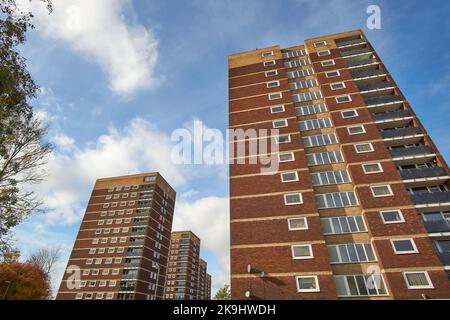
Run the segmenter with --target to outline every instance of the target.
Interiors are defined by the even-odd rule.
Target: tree
[[[45,175],[42,169],[53,146],[48,141],[44,141],[46,130],[35,116],[30,101],[36,97],[40,90],[28,71],[25,58],[21,56],[18,47],[26,42],[26,32],[34,27],[31,21],[33,15],[29,12],[22,12],[14,0],[0,0],[0,144],[0,254],[7,250],[3,249],[11,246],[8,236],[10,230],[23,220],[41,205],[34,192],[29,190],[30,185],[42,181]],[[49,0],[40,0],[47,4],[47,9],[51,12],[51,4]]]
[[[20,263],[17,262],[13,263],[4,263],[0,264],[0,299],[13,300],[36,300],[47,299],[50,294],[50,283],[46,273],[41,267],[35,264],[27,263]]]
[[[61,255],[61,247],[60,246],[53,248],[42,248],[32,254],[28,260],[29,263],[35,264],[40,266],[49,276],[53,270],[54,264],[60,259]]]
[[[214,298],[216,300],[230,300],[231,298],[231,292],[230,287],[229,285],[225,285],[225,286],[217,291]]]

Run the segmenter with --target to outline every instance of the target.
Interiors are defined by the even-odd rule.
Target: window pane
[[[365,280],[364,279],[362,276],[356,276],[356,279],[359,291],[361,296],[365,296],[369,294],[368,293]]]
[[[352,232],[358,232],[358,228],[355,221],[355,217],[348,217],[348,221],[351,233]]]
[[[349,276],[347,277],[347,281],[350,291],[350,295],[355,296],[359,295],[358,294],[357,286],[355,280],[353,276]]]
[[[369,244],[364,244],[364,247],[366,251],[367,256],[369,261],[375,261],[376,259],[371,245]]]
[[[331,234],[332,232],[331,225],[331,221],[328,219],[323,219],[322,221],[321,219],[323,230],[324,230],[324,234]]]
[[[364,226],[363,218],[360,216],[355,216],[355,219],[359,229],[359,231],[366,231],[365,224]]]
[[[302,290],[312,290],[317,289],[315,278],[313,277],[308,278],[304,277],[305,278],[298,278],[299,289]]]
[[[339,276],[335,276],[334,279],[337,291],[337,295],[340,296],[346,296],[348,295],[345,283],[346,283],[345,278],[346,277]]]
[[[402,252],[403,251],[414,251],[414,247],[411,240],[394,240],[393,243],[396,249],[396,251]]]
[[[335,233],[342,233],[342,230],[340,226],[339,221],[337,218],[333,218],[332,221],[332,222],[334,229]]]
[[[429,284],[425,274],[423,273],[409,273],[405,275],[408,282],[409,286],[428,286]]]
[[[346,246],[344,245],[339,245],[338,247],[341,258],[341,262],[348,262],[350,261],[349,258],[346,248]]]
[[[306,220],[303,218],[300,218],[296,219],[289,219],[289,224],[291,229],[301,229],[306,227]]]
[[[337,251],[337,247],[335,246],[328,246],[328,251],[330,259],[330,262],[336,263],[334,262],[339,262],[339,257]]]
[[[339,219],[341,224],[342,230],[345,234],[346,233],[350,232],[350,230],[346,217],[342,217],[340,218]]]
[[[359,258],[359,260],[363,262],[367,261],[367,257],[365,253],[364,248],[362,244],[357,244],[355,245]]]
[[[310,247],[308,246],[295,246],[294,248],[293,246],[294,257],[307,257],[311,256]]]
[[[347,248],[349,255],[350,261],[353,262],[358,262],[358,256],[356,252],[355,247],[353,244],[349,244],[348,246],[347,244]]]

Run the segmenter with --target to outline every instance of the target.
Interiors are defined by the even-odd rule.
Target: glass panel
[[[307,257],[311,256],[310,247],[308,246],[295,246],[294,248],[293,246],[294,257]]]
[[[345,277],[339,276],[335,276],[334,279],[336,285],[337,293],[338,296],[346,296],[348,295],[346,287],[346,284]]]
[[[377,289],[375,288],[379,287],[378,283],[376,282],[382,279],[378,277],[374,277],[371,275],[366,276],[365,275],[364,278],[367,285],[367,289],[368,289],[370,295],[378,295]]]
[[[339,262],[339,257],[338,255],[336,246],[328,246],[328,251],[330,259],[330,262],[337,263],[335,262]]]
[[[367,261],[367,257],[365,253],[364,248],[362,244],[355,244],[356,248],[359,258],[359,260],[363,262]]]
[[[331,234],[332,232],[331,225],[331,221],[328,219],[322,219],[321,222],[322,222],[322,226],[324,231],[324,234]]]
[[[332,222],[334,229],[335,233],[342,233],[342,230],[340,226],[339,221],[337,218],[333,218],[332,221]]]
[[[347,218],[346,217],[343,217],[339,218],[341,225],[343,233],[347,233],[351,231],[350,230],[347,220]]]
[[[291,229],[298,229],[305,228],[306,226],[306,222],[304,218],[300,218],[296,219],[291,219],[289,220],[289,224]]]
[[[341,262],[349,262],[349,257],[347,252],[346,247],[345,245],[339,245],[338,247],[341,258]]]
[[[360,216],[356,216],[355,219],[359,229],[359,231],[366,231],[365,224],[364,226],[363,218]]]
[[[429,284],[427,279],[424,273],[409,273],[405,275],[410,286],[428,286]]]
[[[348,254],[349,252],[350,261],[353,262],[358,262],[358,256],[356,252],[355,248],[353,244],[348,244],[347,246]]]
[[[396,251],[400,252],[409,251],[414,251],[414,248],[412,244],[411,240],[394,240],[393,243],[396,249]]]
[[[352,232],[358,232],[358,228],[355,221],[355,217],[348,217],[348,221],[351,233]]]
[[[343,207],[343,204],[341,199],[341,195],[339,193],[336,193],[332,194],[334,200],[335,206],[336,208]]]
[[[353,276],[347,276],[347,281],[350,291],[350,295],[353,296],[357,296],[359,295],[357,287],[355,280]]]
[[[376,259],[371,245],[369,244],[364,244],[364,247],[366,251],[367,256],[369,261],[375,261]]]
[[[368,295],[367,286],[366,288],[366,283],[363,276],[356,276],[356,279],[359,291],[361,296],[366,296]]]
[[[316,281],[314,277],[309,277],[311,278],[298,278],[299,289],[304,290],[313,290],[317,288],[316,283]]]
[[[382,213],[383,217],[386,222],[390,222],[401,221],[401,219],[400,214],[396,211],[392,211],[388,212],[384,212]]]

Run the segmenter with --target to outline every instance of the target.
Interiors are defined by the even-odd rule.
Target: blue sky
[[[29,34],[28,44],[23,48],[30,70],[43,92],[35,104],[37,113],[50,128],[49,138],[58,145],[47,166],[48,180],[35,188],[48,208],[48,213],[35,215],[14,230],[23,258],[38,247],[62,245],[64,256],[53,278],[55,285],[59,282],[74,240],[95,178],[145,171],[160,171],[178,192],[174,228],[193,229],[202,239],[202,255],[208,262],[213,278],[213,292],[228,281],[228,191],[227,168],[223,165],[176,165],[170,162],[171,134],[177,128],[191,128],[193,119],[201,120],[206,127],[225,130],[227,125],[227,54],[278,44],[287,47],[303,43],[303,39],[360,28],[364,30],[443,154],[448,158],[450,151],[448,125],[449,121],[450,63],[450,22],[447,16],[450,11],[450,3],[436,0],[424,1],[296,0],[272,1],[253,0],[241,1],[162,1],[78,0],[69,2],[54,0],[54,13],[48,16],[35,6],[37,29]],[[382,30],[366,29],[366,8],[371,4],[380,5],[382,17]]]

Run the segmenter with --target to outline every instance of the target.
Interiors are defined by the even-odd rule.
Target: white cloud
[[[53,12],[49,15],[44,5],[38,1],[29,2],[28,0],[21,0],[22,9],[31,9],[35,13],[37,30],[43,34],[46,38],[59,40],[65,43],[73,50],[82,54],[88,59],[98,64],[107,75],[109,79],[111,89],[115,92],[121,94],[129,94],[139,89],[155,86],[158,82],[154,75],[154,68],[158,58],[157,41],[152,31],[141,25],[131,25],[126,22],[123,15],[125,10],[131,7],[127,1],[115,0],[53,0]]]
[[[88,197],[90,191],[96,179],[103,177],[131,174],[148,171],[159,171],[174,187],[185,183],[185,177],[180,168],[173,164],[170,158],[170,152],[172,145],[170,138],[160,131],[150,123],[141,119],[133,119],[122,129],[110,128],[108,133],[101,136],[94,142],[82,148],[74,146],[72,138],[62,135],[56,144],[65,147],[70,144],[70,148],[58,148],[50,157],[45,169],[48,175],[46,181],[35,187],[36,191],[43,200],[45,205],[50,211],[44,215],[49,224],[70,224],[79,220],[83,214],[83,203]]]
[[[52,138],[52,140],[60,149],[65,150],[69,149],[74,146],[75,141],[74,139],[63,134],[61,134]]]

